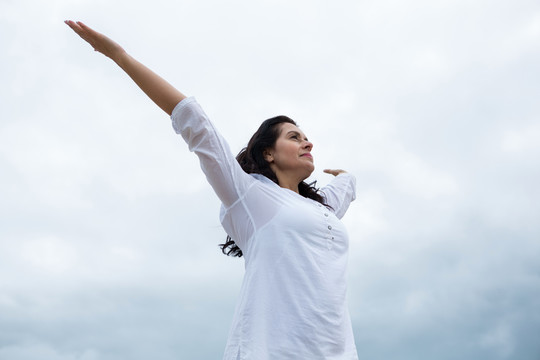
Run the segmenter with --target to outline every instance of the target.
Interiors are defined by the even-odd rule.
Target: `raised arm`
[[[186,97],[183,94],[158,75],[141,63],[132,57],[118,44],[104,35],[92,29],[81,22],[77,21],[66,20],[65,23],[79,35],[83,39],[89,43],[95,50],[103,54],[111,59],[131,77],[134,81],[149,97],[152,101],[168,114],[171,115],[173,110],[178,103]]]

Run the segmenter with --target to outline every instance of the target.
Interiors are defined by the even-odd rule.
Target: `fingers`
[[[95,31],[92,29],[88,26],[82,22],[81,21],[77,21],[77,23],[79,26],[87,31]]]
[[[341,169],[324,169],[323,172],[336,176],[342,173],[346,173],[346,171]]]
[[[75,22],[71,20],[66,20],[65,23],[76,33],[83,39],[89,43],[93,46],[92,40],[90,36],[91,34],[92,29],[91,29],[81,22]]]
[[[79,21],[78,20],[77,24],[82,31],[86,34],[94,38],[96,38],[101,35],[101,34],[91,28],[85,24]]]
[[[66,20],[65,23],[76,33],[84,40],[92,46],[94,50],[99,52],[111,58],[112,58],[119,53],[123,52],[123,49],[116,43],[104,35],[94,30],[85,24],[79,21]]]
[[[66,20],[65,23],[73,30],[80,35],[83,31],[82,27],[80,26],[78,22],[75,22],[71,20]]]
[[[65,20],[64,22],[73,30],[76,32],[77,32],[77,28],[79,27],[74,21],[70,20]]]

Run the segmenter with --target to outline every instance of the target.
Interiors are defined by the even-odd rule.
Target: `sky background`
[[[357,176],[357,198],[343,220],[350,231],[349,301],[359,358],[373,360],[493,359],[540,360],[540,3],[536,0],[494,1],[490,0],[234,1],[200,0],[172,1],[108,0],[0,0],[0,360],[221,359],[243,274],[243,260],[222,255],[217,246],[226,236],[218,221],[219,202],[206,182],[196,158],[173,130],[167,115],[150,102],[116,65],[86,44],[63,23],[64,19],[81,20],[119,42],[125,49],[188,95],[195,95],[235,151],[240,151],[262,120],[282,113],[294,118],[313,143],[316,170],[311,177],[321,186],[331,180],[323,168],[344,168]]]

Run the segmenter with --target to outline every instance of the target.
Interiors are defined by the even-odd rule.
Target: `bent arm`
[[[76,22],[68,20],[64,22],[95,49],[94,50],[100,52],[114,61],[118,66],[124,70],[147,96],[157,105],[169,115],[171,115],[173,110],[178,103],[187,97],[158,75],[127,53],[122,47],[106,36],[92,29],[81,22]]]
[[[338,218],[342,218],[345,214],[351,202],[355,200],[356,196],[356,181],[354,176],[343,170],[337,169],[335,170],[327,169],[323,171],[333,175],[336,177],[329,184],[321,189],[322,192],[327,202],[333,209],[335,214]]]
[[[323,172],[336,176],[340,175],[338,174],[346,173],[346,171],[341,169],[324,169]]]

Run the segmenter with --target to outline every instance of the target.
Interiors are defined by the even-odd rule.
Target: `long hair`
[[[277,177],[264,157],[264,152],[266,149],[273,148],[280,134],[280,124],[285,123],[296,125],[296,122],[286,116],[281,115],[265,120],[251,138],[247,146],[240,151],[236,158],[243,170],[249,174],[254,173],[263,175],[279,185]],[[303,180],[298,186],[299,194],[303,196],[314,200],[328,207],[328,205],[323,197],[313,183],[308,184]],[[225,255],[239,257],[243,255],[242,251],[236,244],[232,238],[228,235],[224,244],[220,244],[221,250]]]

